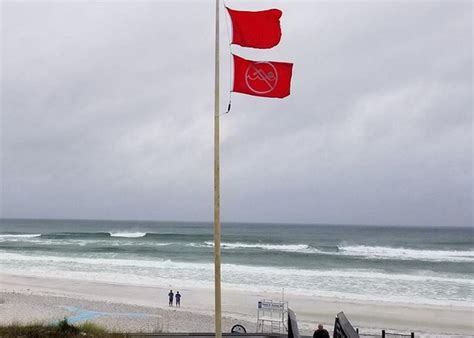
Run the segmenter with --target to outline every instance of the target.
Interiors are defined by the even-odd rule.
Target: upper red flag
[[[227,8],[232,21],[233,33],[232,43],[245,47],[250,47],[263,49],[267,48],[271,48],[275,46],[280,42],[281,36],[280,17],[282,16],[282,12],[277,9],[273,9],[253,12],[251,11],[240,11]]]
[[[234,80],[233,91],[249,95],[266,97],[283,98],[290,95],[290,88],[293,64],[291,63],[268,61],[255,61],[247,60],[233,54],[234,66]]]

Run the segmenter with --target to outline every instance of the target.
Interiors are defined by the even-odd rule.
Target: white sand
[[[168,308],[167,298],[168,288],[133,286],[80,281],[7,275],[0,273],[0,323],[5,324],[13,322],[54,321],[74,314],[63,306],[74,306],[85,310],[103,312],[94,321],[110,329],[122,331],[139,331],[150,332],[160,329],[166,332],[211,331],[215,328],[213,313],[214,303],[213,290],[197,289],[178,289],[182,295],[182,308]],[[408,332],[413,331],[419,336],[439,337],[444,336],[472,336],[474,332],[474,307],[448,307],[374,302],[350,301],[316,298],[306,299],[300,296],[286,296],[290,306],[296,313],[301,333],[309,335],[320,321],[331,331],[336,313],[344,311],[354,326],[359,327],[362,333],[380,333],[381,329],[397,332]],[[223,290],[223,330],[230,333],[230,328],[237,323],[243,324],[249,333],[255,331],[257,301],[263,298],[280,299],[280,294],[260,294]],[[134,317],[123,313],[140,314]]]

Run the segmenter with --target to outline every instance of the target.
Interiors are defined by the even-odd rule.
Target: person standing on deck
[[[180,307],[180,303],[181,295],[178,290],[175,296],[176,302],[176,307]]]
[[[173,306],[173,299],[174,295],[172,290],[171,289],[168,295],[169,299],[169,306]]]
[[[313,338],[330,338],[328,331],[324,329],[322,324],[319,324],[318,327],[317,331],[316,329],[313,335]]]

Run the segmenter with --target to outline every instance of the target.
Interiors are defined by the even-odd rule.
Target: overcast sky
[[[233,52],[249,59],[294,62],[291,96],[285,99],[269,99],[234,94],[232,112],[221,119],[221,188],[223,221],[466,226],[473,226],[473,199],[472,28],[473,10],[471,1],[395,1],[391,2],[279,1],[226,1],[227,5],[237,9],[257,10],[277,7],[283,10],[282,25],[283,35],[280,44],[269,51],[233,47]],[[214,1],[2,2],[1,29],[1,217],[173,220],[211,221],[213,216],[213,151]],[[227,105],[229,85],[229,41],[224,20],[221,26],[222,111]]]

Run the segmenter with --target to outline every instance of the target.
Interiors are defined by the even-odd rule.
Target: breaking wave
[[[297,253],[325,255],[346,256],[364,259],[410,260],[429,261],[440,262],[444,261],[449,262],[474,262],[474,251],[435,250],[421,249],[413,249],[400,247],[366,246],[361,245],[355,246],[340,246],[335,248],[335,250],[324,250],[305,244],[290,244],[284,245],[260,243],[247,243],[237,242],[231,243],[223,242],[221,246],[223,250],[250,249],[256,249],[274,251]],[[207,241],[203,243],[191,243],[187,246],[198,247],[214,247],[213,241]]]
[[[32,238],[39,237],[42,235],[40,234],[0,234],[0,239],[3,238],[9,239],[10,238],[20,238],[18,239],[25,238]]]
[[[398,247],[400,248],[376,246],[365,246],[359,245],[357,246],[343,246],[339,248],[339,254],[344,255],[361,257],[375,259],[409,260],[434,261],[465,262],[474,262],[474,251],[435,250],[427,250],[413,249]]]
[[[144,237],[148,234],[145,232],[111,232],[109,233],[111,237],[116,237],[133,238],[137,238]]]
[[[253,243],[240,243],[242,242],[228,243],[224,242],[220,244],[223,250],[230,249],[228,250],[243,249],[258,249],[265,250],[286,252],[307,253],[322,253],[322,251],[305,244],[295,244],[283,245],[275,244]],[[198,247],[213,247],[214,243],[211,241],[207,241],[203,243],[190,243],[189,246]]]

